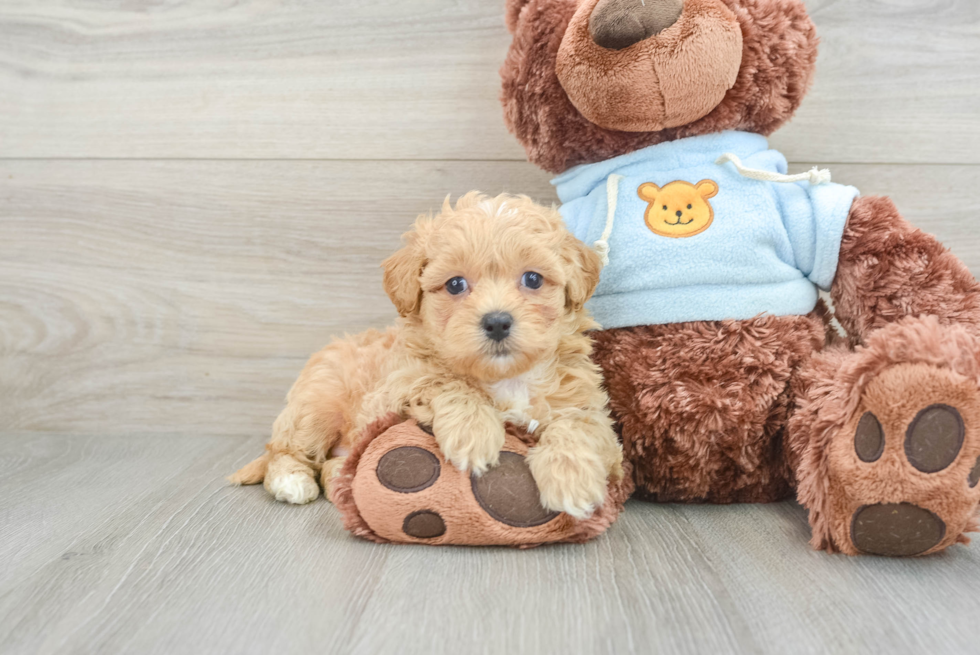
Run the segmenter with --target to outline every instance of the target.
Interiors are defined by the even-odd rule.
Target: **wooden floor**
[[[222,477],[258,453],[286,390],[308,355],[332,335],[387,324],[394,316],[376,268],[416,215],[470,189],[521,192],[553,202],[547,175],[530,166],[501,121],[497,73],[508,44],[500,0],[159,0],[0,0],[0,575],[0,653],[647,653],[975,653],[980,651],[980,544],[915,561],[839,557],[810,551],[805,513],[795,504],[729,507],[630,504],[621,521],[594,543],[523,551],[377,546],[344,534],[334,508],[322,500],[300,509],[275,503],[259,488],[227,488]],[[974,0],[806,0],[824,40],[815,87],[795,120],[771,139],[801,171],[817,163],[868,194],[891,194],[905,213],[980,272],[980,4]]]
[[[4,523],[0,562],[0,652],[7,653],[526,653],[977,653],[980,547],[959,548],[919,561],[831,556],[807,549],[808,528],[803,510],[794,504],[728,507],[634,504],[605,536],[587,545],[554,546],[530,550],[381,546],[355,539],[343,532],[335,508],[323,500],[298,508],[274,502],[261,488],[229,488],[220,478],[259,450],[262,437],[196,436],[97,436],[16,434],[0,442],[0,515]]]

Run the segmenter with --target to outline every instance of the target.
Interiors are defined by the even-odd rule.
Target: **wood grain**
[[[446,193],[511,191],[554,202],[547,175],[529,165],[500,118],[497,71],[508,45],[500,0],[290,0],[224,0],[125,2],[3,0],[0,4],[0,563],[0,653],[610,653],[976,653],[980,549],[959,547],[923,560],[855,559],[810,551],[805,513],[795,504],[726,507],[631,504],[619,523],[595,543],[523,551],[373,545],[347,536],[328,502],[295,508],[276,503],[260,488],[228,488],[222,478],[259,453],[281,400],[308,355],[335,334],[388,324],[394,317],[377,269],[417,214],[438,208]],[[794,121],[772,138],[801,171],[818,162],[867,194],[891,194],[910,221],[937,235],[976,272],[980,272],[980,5],[974,0],[806,0],[823,40],[815,87]]]
[[[0,430],[76,432],[86,434],[265,434],[305,359],[333,335],[386,325],[394,320],[393,308],[381,289],[379,263],[393,251],[417,214],[438,208],[445,193],[480,187],[488,191],[522,190],[544,202],[555,199],[546,176],[527,164],[502,162],[6,162],[0,162],[0,337]],[[910,219],[938,235],[976,271],[980,271],[980,244],[974,222],[979,210],[980,166],[843,166],[833,166],[835,177],[874,192],[892,194]]]
[[[814,86],[793,121],[773,136],[773,145],[795,161],[870,163],[978,163],[977,146],[980,140],[980,3],[970,0],[878,0],[858,3],[844,0],[804,0],[822,38]]]
[[[331,163],[137,162],[1,162],[0,167],[0,357],[0,429],[71,431],[103,434],[176,432],[265,435],[290,385],[308,356],[336,335],[394,322],[394,310],[381,288],[379,263],[392,252],[418,213],[438,209],[446,192],[481,187],[495,194],[507,188],[552,195],[546,176],[525,165],[461,162],[405,164],[382,162]]]
[[[226,487],[221,477],[262,448],[259,438],[173,436],[169,438],[12,435],[0,442],[0,461],[19,460],[18,467],[0,469],[0,511],[5,527],[0,546],[0,653],[201,653],[491,653],[732,653],[975,652],[980,550],[960,547],[924,561],[832,556],[808,550],[805,514],[794,504],[724,507],[633,504],[609,533],[588,545],[548,547],[526,551],[492,548],[381,546],[352,538],[341,530],[336,510],[322,499],[301,508],[274,502],[261,488]]]
[[[689,523],[687,537],[696,542],[707,560],[713,563],[726,590],[735,598],[749,629],[768,651],[788,653],[887,653],[928,652],[969,653],[976,649],[977,628],[975,617],[980,609],[980,599],[973,591],[974,583],[961,584],[980,575],[980,550],[976,546],[953,548],[934,558],[911,560],[831,555],[799,546],[810,537],[805,511],[793,502],[774,505],[732,508],[717,506],[679,506],[674,509]],[[633,513],[633,520],[649,520],[650,513]]]
[[[504,128],[498,101],[500,67],[510,40],[503,21],[503,0],[378,0],[368,3],[353,0],[270,2],[263,0],[208,0],[196,2],[114,3],[6,0],[0,7],[0,157],[151,158],[485,159],[524,160],[523,151]],[[794,122],[776,134],[774,143],[793,160],[865,163],[980,163],[980,5],[974,0],[879,0],[875,2],[806,1],[823,41],[815,87]]]

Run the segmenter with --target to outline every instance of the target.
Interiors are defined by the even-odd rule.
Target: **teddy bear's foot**
[[[826,518],[836,547],[845,553],[891,556],[915,556],[936,552],[965,539],[964,532],[976,529],[976,515],[980,494],[980,392],[976,381],[947,368],[925,363],[901,363],[884,368],[868,382],[852,416],[829,445],[827,490],[830,495]]]
[[[583,541],[599,534],[614,521],[629,493],[628,482],[618,482],[610,489],[603,507],[589,520],[580,522],[565,514],[547,510],[541,505],[539,492],[525,458],[528,448],[519,431],[509,429],[498,465],[480,476],[461,472],[444,458],[432,434],[412,421],[402,422],[392,417],[371,427],[360,444],[352,452],[331,484],[331,498],[343,514],[346,527],[357,535],[376,541],[431,544],[527,546],[560,541]]]
[[[962,397],[971,393],[968,389],[961,390],[943,371],[921,364],[899,366],[885,371],[870,386],[863,413],[854,432],[854,451],[864,470],[864,483],[849,486],[879,489],[892,487],[891,501],[862,504],[850,518],[850,541],[862,553],[893,556],[919,555],[930,551],[959,535],[977,506],[977,483],[980,478],[980,457],[971,457],[978,449],[976,426],[968,433],[959,405],[969,414],[976,416],[975,399]],[[900,409],[889,405],[889,395],[910,392]],[[870,493],[870,498],[885,496],[879,491]],[[922,407],[909,419],[916,403]],[[883,415],[888,427],[887,433],[879,414]],[[922,387],[931,388],[923,394]]]

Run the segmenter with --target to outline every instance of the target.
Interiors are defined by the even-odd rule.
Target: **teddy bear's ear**
[[[404,246],[382,263],[383,272],[383,288],[401,316],[406,317],[418,313],[421,305],[422,289],[420,280],[426,261],[422,233],[428,225],[429,218],[420,218],[416,223],[413,230],[403,236]]]
[[[638,194],[641,199],[647,202],[653,202],[656,200],[657,196],[661,190],[655,183],[643,183],[638,189]]]
[[[528,3],[529,0],[506,0],[505,11],[505,15],[506,27],[512,35],[516,30],[519,17],[522,10]]]
[[[696,185],[696,188],[699,194],[706,200],[718,195],[719,189],[717,183],[709,179],[707,180],[703,180]]]

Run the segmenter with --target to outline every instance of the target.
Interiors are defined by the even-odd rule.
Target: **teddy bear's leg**
[[[934,317],[905,319],[870,334],[865,345],[853,351],[843,345],[816,356],[802,376],[805,389],[787,430],[790,460],[796,474],[799,500],[808,509],[815,548],[848,553],[905,556],[932,553],[965,539],[963,533],[977,529],[976,513],[980,497],[980,367],[976,355],[978,345],[974,337],[960,326],[942,326]]]
[[[839,270],[832,292],[838,317],[856,347],[837,346],[814,358],[802,375],[804,391],[788,429],[789,458],[796,473],[799,499],[809,509],[814,547],[853,554],[912,555],[932,553],[964,539],[963,533],[977,529],[976,512],[980,498],[980,347],[976,334],[980,318],[980,289],[965,266],[933,239],[906,223],[887,199],[867,198],[855,203],[842,244]]]
[[[596,333],[595,359],[603,369],[612,412],[622,439],[625,458],[633,465],[638,497],[653,501],[762,502],[777,500],[790,494],[790,475],[782,445],[783,430],[794,402],[794,382],[798,370],[825,341],[824,325],[816,315],[789,317],[766,316],[746,321],[698,322],[606,330]]]

